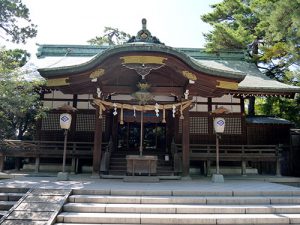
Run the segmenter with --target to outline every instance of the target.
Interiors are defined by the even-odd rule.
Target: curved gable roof
[[[95,56],[91,57],[84,56],[80,56],[80,60],[76,57],[72,56],[72,47],[68,48],[65,48],[65,52],[69,50],[71,54],[65,53],[69,57],[60,56],[66,60],[71,58],[73,60],[73,64],[70,65],[57,63],[53,63],[54,66],[50,66],[37,69],[43,77],[48,78],[55,76],[64,75],[70,75],[75,72],[80,73],[90,70],[96,67],[100,64],[105,60],[114,55],[122,53],[137,53],[141,52],[148,53],[158,53],[162,55],[167,55],[175,57],[179,59],[186,64],[196,71],[208,74],[212,76],[216,76],[221,77],[238,80],[239,81],[243,80],[246,75],[243,71],[231,69],[230,66],[221,68],[219,67],[204,63],[200,63],[185,53],[184,50],[177,49],[163,45],[158,44],[144,43],[134,43],[129,43],[121,45],[117,45],[106,49],[102,48],[90,48],[93,50],[100,50]],[[40,50],[40,59],[42,55],[41,54],[42,50]],[[81,53],[78,51],[77,55]],[[53,57],[54,55],[52,51]]]

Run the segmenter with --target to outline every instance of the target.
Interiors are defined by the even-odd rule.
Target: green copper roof
[[[50,77],[53,76],[70,74],[76,72],[81,72],[92,68],[108,57],[118,53],[127,52],[155,52],[172,55],[180,59],[196,70],[207,73],[213,76],[219,76],[242,80],[239,84],[238,90],[244,92],[295,93],[300,92],[300,88],[282,83],[269,78],[259,71],[255,64],[247,60],[247,57],[243,51],[225,51],[217,53],[207,53],[205,49],[193,48],[173,48],[159,44],[137,42],[114,46],[69,45],[40,45],[37,54],[38,58],[37,65],[42,76]]]
[[[233,70],[229,67],[225,68],[210,67],[206,65],[197,63],[194,58],[185,53],[195,54],[197,50],[200,53],[198,58],[206,58],[205,55],[209,55],[202,49],[195,50],[189,49],[177,49],[158,44],[146,43],[127,43],[129,44],[118,45],[110,47],[102,47],[70,46],[40,46],[38,57],[41,58],[49,56],[55,56],[55,49],[58,55],[63,58],[58,63],[54,63],[54,66],[40,67],[39,71],[41,75],[46,77],[70,74],[76,72],[83,72],[96,66],[105,59],[118,53],[137,52],[151,52],[171,55],[179,58],[195,70],[210,74],[210,75],[241,80],[247,75],[243,71]],[[210,59],[229,59],[236,58],[242,61],[241,52],[228,52],[223,54],[211,54]],[[86,62],[69,64],[69,65],[63,63],[68,58],[83,57],[88,57],[92,57],[92,58],[86,58]],[[92,53],[94,53],[93,58]]]
[[[39,46],[37,54],[36,54],[38,58],[51,57],[58,57],[62,56],[73,57],[92,57],[112,47],[110,46],[104,46],[82,45],[37,45]],[[234,60],[245,60],[245,52],[238,50],[226,51],[215,53],[208,53],[205,49],[201,48],[173,48],[173,49],[183,53],[195,59],[212,59],[219,60],[223,59]]]

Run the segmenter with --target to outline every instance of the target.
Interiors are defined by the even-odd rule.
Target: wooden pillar
[[[74,157],[72,157],[71,168],[71,172],[72,174],[76,174],[76,158]]]
[[[190,162],[190,141],[189,139],[190,125],[189,108],[188,108],[184,110],[183,114],[184,118],[182,121],[182,166],[182,176],[185,177],[189,176]]]
[[[21,158],[20,157],[16,157],[15,160],[15,169],[19,171],[21,167]]]
[[[207,160],[206,163],[206,174],[207,176],[211,176],[211,160]]]
[[[99,109],[100,108],[96,107],[96,111],[95,128],[94,138],[93,157],[93,164],[92,175],[95,176],[99,176],[100,172],[101,155],[102,147],[102,118],[99,118]]]
[[[108,140],[110,140],[110,138],[112,138],[113,145],[113,149],[117,149],[118,147],[118,116],[112,116],[112,118],[110,118],[111,124],[110,128],[109,126],[111,136],[112,137],[108,137]],[[128,148],[128,145],[127,146]]]
[[[241,173],[244,177],[245,176],[247,175],[246,170],[246,166],[247,164],[245,160],[243,160],[241,164],[242,168],[241,169]]]
[[[276,157],[277,155],[276,164],[276,176],[281,176],[281,158],[282,146],[280,143],[277,147],[276,145]]]
[[[281,165],[280,158],[277,158],[276,163],[276,176],[281,176]]]
[[[36,157],[35,160],[35,173],[38,173],[40,170],[40,157]]]
[[[0,172],[3,172],[4,168],[5,158],[5,156],[1,155],[0,158]]]
[[[244,98],[242,97],[240,97],[240,105],[241,113],[244,114],[245,112],[245,105]]]

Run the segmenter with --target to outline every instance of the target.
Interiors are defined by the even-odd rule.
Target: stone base
[[[60,181],[68,181],[69,179],[69,173],[67,172],[59,172],[57,175],[57,180]]]
[[[39,167],[39,171],[42,172],[60,172],[62,169],[62,165],[60,164],[54,164],[56,163],[51,164],[41,163]],[[35,171],[35,164],[24,164],[22,169],[25,171]],[[71,172],[72,168],[71,165],[65,165],[65,171]]]
[[[154,176],[125,176],[123,179],[124,182],[137,182],[141,183],[139,182],[146,183],[158,183],[160,179],[158,178],[160,177]]]
[[[181,180],[185,181],[189,181],[193,179],[189,176],[184,176],[180,178],[182,179]]]
[[[242,174],[242,170],[241,167],[227,166],[229,167],[220,167],[220,173],[224,175],[240,175]],[[258,175],[258,171],[257,168],[246,167],[246,175]],[[210,170],[210,174],[212,174],[216,173],[216,169],[215,167],[211,167]]]
[[[100,179],[100,174],[96,173],[92,173],[91,178],[94,179]]]
[[[222,174],[213,174],[212,178],[212,182],[217,183],[224,183],[224,178]]]

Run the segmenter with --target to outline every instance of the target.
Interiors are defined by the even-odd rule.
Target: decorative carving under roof
[[[146,28],[147,21],[144,17],[142,20],[142,30],[140,30],[137,34],[137,36],[133,36],[129,39],[127,43],[140,42],[144,42],[151,43],[160,44],[164,45],[164,43],[161,43],[159,39],[156,37],[151,35],[150,31]]]

